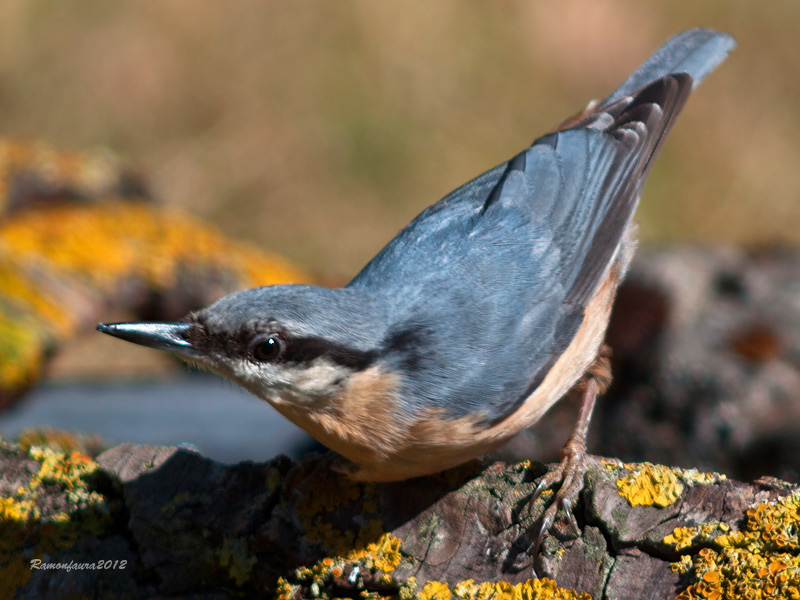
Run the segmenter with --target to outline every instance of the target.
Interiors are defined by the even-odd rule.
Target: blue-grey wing
[[[736,44],[729,35],[703,28],[694,28],[673,36],[646,61],[612,94],[595,109],[578,122],[571,123],[571,129],[597,127],[598,116],[606,113],[607,109],[616,103],[623,102],[649,84],[670,74],[687,73],[692,79],[692,88],[704,79],[727,55]],[[417,236],[425,236],[427,228],[434,233],[450,226],[456,232],[464,227],[464,218],[472,214],[476,208],[481,206],[497,186],[510,164],[506,162],[481,175],[457,189],[423,212],[391,242],[356,276],[351,285],[368,285],[378,284],[390,278],[407,247],[414,244]]]
[[[663,76],[632,95],[610,100],[571,128],[541,138],[520,155],[463,186],[421,214],[367,265],[350,285],[386,293],[396,321],[385,338],[386,360],[416,372],[408,391],[410,397],[423,397],[425,406],[438,406],[453,418],[482,410],[488,420],[497,420],[514,411],[536,385],[573,338],[583,318],[583,310],[608,271],[635,208],[643,182],[666,134],[693,86],[692,76],[683,73]]]

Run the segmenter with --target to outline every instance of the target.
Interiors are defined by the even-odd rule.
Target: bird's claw
[[[577,538],[582,533],[573,512],[573,508],[580,493],[583,488],[587,457],[585,447],[581,440],[573,439],[566,445],[561,454],[561,462],[541,478],[531,497],[531,505],[540,497],[543,492],[561,481],[560,487],[540,518],[540,524],[531,551],[534,558],[538,555],[547,532],[556,520],[560,511],[562,511],[573,533]]]
[[[532,555],[535,562],[546,533],[555,521],[559,511],[563,511],[574,534],[579,537],[581,532],[572,510],[579,493],[583,489],[587,458],[586,449],[586,440],[589,424],[597,396],[602,386],[608,385],[603,378],[597,376],[604,374],[608,369],[608,351],[604,349],[598,358],[597,366],[587,378],[583,386],[581,406],[575,427],[567,443],[562,450],[559,464],[542,477],[531,498],[531,506],[544,491],[560,481],[560,487],[551,503],[542,514],[540,527],[532,547]]]

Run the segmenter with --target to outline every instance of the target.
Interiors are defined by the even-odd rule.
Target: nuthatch
[[[634,250],[632,218],[645,179],[668,132],[693,87],[724,59],[735,43],[730,36],[705,29],[693,29],[671,39],[604,101],[594,103],[516,156],[456,190],[412,220],[345,288],[332,289],[303,285],[279,285],[236,292],[176,323],[123,323],[98,325],[99,331],[139,344],[167,351],[228,378],[274,406],[282,414],[341,456],[338,466],[357,480],[394,481],[429,474],[458,465],[499,446],[535,423],[555,403],[577,385],[583,396],[579,419],[558,466],[543,479],[540,490],[563,479],[558,497],[544,521],[549,524],[558,505],[568,511],[583,482],[586,433],[596,397],[610,381],[602,345],[614,297]]]

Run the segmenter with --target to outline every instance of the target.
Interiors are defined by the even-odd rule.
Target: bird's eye
[[[257,336],[250,342],[249,353],[252,359],[257,362],[271,362],[277,360],[283,352],[284,348],[284,341],[276,334],[263,334]]]

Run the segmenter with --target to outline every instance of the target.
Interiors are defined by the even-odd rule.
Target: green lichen
[[[8,462],[18,466],[14,471],[19,480],[19,485],[14,491],[0,496],[0,597],[11,597],[16,589],[27,581],[31,575],[30,560],[70,547],[82,536],[102,533],[111,524],[104,497],[92,490],[88,482],[98,467],[92,459],[79,452],[58,452],[42,446],[32,446],[26,450],[0,440],[0,451]]]
[[[315,481],[314,493],[304,494],[301,500],[296,504],[297,515],[305,531],[305,538],[324,547],[329,554],[340,555],[357,546],[367,544],[375,540],[383,534],[382,522],[368,517],[377,514],[378,506],[374,499],[374,484],[355,482],[348,477],[331,470],[325,470]],[[357,531],[342,531],[330,523],[329,516],[345,503],[362,502],[361,511],[365,524]]]
[[[257,558],[248,552],[248,545],[246,540],[239,538],[233,539],[229,538],[225,538],[222,546],[219,551],[219,565],[227,570],[231,578],[235,581],[237,585],[242,585],[248,581],[253,568],[258,562]]]
[[[673,570],[691,577],[693,581],[676,599],[681,600],[738,598],[736,599],[765,599],[769,598],[800,599],[800,494],[795,494],[768,504],[760,504],[746,511],[746,523],[741,531],[734,531],[726,524],[707,524],[692,528],[677,528],[663,540],[677,550],[695,547],[700,543],[704,546],[691,555],[685,555],[672,565]]]
[[[45,348],[45,341],[37,329],[35,320],[0,306],[0,392],[3,388],[12,389],[22,389],[31,385],[41,371]],[[2,272],[0,272],[0,280],[2,280]]]
[[[280,470],[272,466],[267,473],[265,492],[268,496],[272,496],[279,488],[283,483],[283,476]]]

